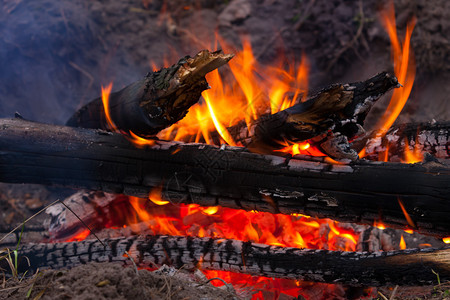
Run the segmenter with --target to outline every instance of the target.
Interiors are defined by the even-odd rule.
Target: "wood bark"
[[[294,279],[309,281],[346,284],[356,286],[417,285],[427,285],[436,284],[436,276],[434,272],[438,273],[441,281],[450,280],[450,248],[436,249],[431,248],[369,253],[365,252],[349,252],[303,249],[274,246],[234,240],[206,238],[165,236],[135,236],[126,238],[106,239],[102,240],[103,244],[98,240],[86,240],[78,242],[22,245],[19,249],[19,257],[27,257],[31,263],[31,269],[54,268],[54,269],[72,267],[89,262],[114,262],[131,263],[129,256],[140,266],[169,264],[177,268],[192,269],[197,268],[230,271],[260,276]],[[23,258],[20,268],[23,272],[29,266]],[[8,270],[5,260],[1,260],[0,266]]]
[[[218,205],[239,209],[266,211],[285,214],[296,213],[354,223],[373,224],[374,220],[380,221],[391,227],[400,228],[410,227],[399,205],[400,198],[414,223],[415,229],[420,233],[443,237],[450,236],[450,168],[445,164],[433,160],[415,164],[373,162],[362,160],[345,165],[330,164],[315,157],[315,162],[292,158],[250,153],[239,147],[218,147],[199,144],[185,144],[159,141],[152,147],[145,149],[137,149],[122,135],[98,130],[75,128],[34,123],[18,119],[2,119],[0,123],[0,182],[57,185],[118,193],[146,198],[151,190],[157,187],[162,188],[163,197],[175,203],[195,203],[206,206]]]
[[[389,73],[383,72],[365,81],[346,84],[334,84],[324,89],[312,96],[305,102],[300,102],[289,108],[274,114],[264,114],[248,125],[243,121],[227,129],[233,139],[236,143],[244,146],[254,152],[267,154],[285,147],[289,144],[307,140],[314,146],[331,157],[340,159],[344,158],[355,160],[359,157],[357,152],[350,147],[348,141],[364,134],[363,124],[366,117],[371,108],[380,97],[391,89],[399,86],[397,78]],[[214,131],[210,137],[215,144],[220,145],[220,135]],[[193,139],[186,136],[186,142]]]
[[[113,125],[109,123],[105,114],[104,105],[101,98],[95,99],[76,112],[67,123],[68,126],[110,130],[119,130],[127,134],[131,131],[135,134],[146,137],[154,135],[163,129],[177,122],[185,116],[189,108],[199,100],[202,92],[209,87],[205,77],[207,73],[227,63],[234,55],[223,55],[220,51],[211,53],[207,50],[202,50],[193,58],[187,56],[174,65],[156,72],[149,73],[144,79],[140,80],[109,96],[109,112]]]

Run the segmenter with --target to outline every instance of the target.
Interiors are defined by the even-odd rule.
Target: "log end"
[[[194,82],[204,77],[208,73],[224,65],[230,61],[234,56],[234,54],[225,54],[220,50],[213,52],[208,51],[210,50],[201,50],[197,55],[192,58],[186,58],[186,63],[183,64],[178,71],[178,74],[180,82],[187,84]]]
[[[147,117],[148,121],[154,129],[150,131],[140,130],[136,132],[142,136],[148,136],[152,135],[184,118],[188,111],[188,109],[198,101],[203,91],[209,88],[205,75],[223,65],[233,58],[234,54],[225,54],[220,51],[211,52],[207,50],[202,50],[192,58],[188,56],[184,58],[180,59],[178,63],[172,66],[150,74],[148,76],[150,83],[144,95],[139,104]]]

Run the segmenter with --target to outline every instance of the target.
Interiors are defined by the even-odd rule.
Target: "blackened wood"
[[[220,205],[226,207],[288,214],[299,213],[317,217],[325,217],[344,222],[371,224],[376,220],[390,227],[403,228],[409,227],[399,204],[400,198],[419,233],[443,237],[450,236],[450,168],[445,164],[434,161],[412,164],[373,162],[362,160],[345,165],[335,165],[320,161],[310,161],[250,153],[239,147],[217,147],[200,144],[186,144],[158,141],[151,148],[137,149],[125,138],[119,134],[95,130],[41,124],[20,120],[2,119],[0,123],[0,182],[59,185],[118,193],[146,198],[154,187],[162,187],[163,197],[173,202],[195,203],[206,206]]]
[[[365,158],[372,160],[399,161],[405,160],[405,149],[409,148],[409,152],[419,156],[424,153],[428,153],[437,158],[447,159],[450,158],[450,122],[436,122],[434,123],[405,124],[394,126],[386,132],[388,133],[382,135],[378,132],[374,132],[365,137],[360,140],[355,141],[353,148],[360,150],[365,147],[366,151]]]
[[[287,143],[294,143],[307,140],[314,146],[318,147],[323,153],[335,158],[346,158],[354,160],[358,158],[357,152],[352,149],[347,141],[364,134],[363,125],[366,117],[371,108],[380,97],[391,89],[399,86],[397,78],[389,73],[383,72],[365,81],[346,84],[334,84],[322,90],[304,102],[300,102],[289,108],[274,114],[266,114],[253,121],[249,126],[243,121],[227,129],[236,143],[241,144],[254,152],[267,154],[285,147]],[[220,136],[216,133],[212,133],[211,138],[216,144],[220,144]]]
[[[164,68],[159,71],[150,73],[143,79],[132,84],[117,92],[111,94],[109,98],[109,111],[112,121],[117,129],[126,133],[132,132],[141,136],[151,136],[182,119],[187,113],[189,108],[199,100],[202,92],[209,87],[205,77],[207,73],[227,63],[234,55],[223,55],[220,51],[211,53],[207,50],[203,50],[192,58],[188,56],[180,59],[178,63],[168,68]],[[68,126],[112,130],[106,119],[102,98],[97,98],[86,105],[76,112],[67,123]]]
[[[72,267],[89,262],[112,262],[131,263],[128,253],[136,263],[143,266],[168,264],[178,268],[191,270],[198,268],[209,270],[223,270],[262,276],[303,280],[308,281],[346,284],[356,286],[417,285],[429,285],[436,284],[436,276],[434,272],[438,273],[441,281],[450,281],[450,248],[436,249],[431,248],[369,253],[365,252],[349,252],[303,249],[275,246],[225,239],[166,236],[127,237],[101,240],[106,248],[97,240],[87,240],[78,242],[22,245],[19,250],[19,257],[28,257],[32,270],[47,268],[63,268]],[[28,268],[24,259],[21,266],[22,270]]]

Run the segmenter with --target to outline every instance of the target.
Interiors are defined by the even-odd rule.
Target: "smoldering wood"
[[[198,268],[209,270],[224,270],[260,276],[294,279],[309,281],[346,284],[356,286],[419,285],[429,285],[437,283],[434,272],[438,273],[441,281],[450,280],[450,248],[437,249],[431,248],[369,253],[365,252],[349,252],[303,249],[275,246],[225,239],[201,238],[182,236],[134,236],[126,238],[104,239],[103,244],[98,240],[85,240],[81,242],[29,244],[19,246],[19,257],[27,257],[31,263],[31,270],[47,268],[54,269],[72,267],[89,262],[107,262],[132,263],[128,255],[138,264],[142,266],[167,264],[176,267],[190,270]],[[23,271],[29,267],[24,259],[19,267]],[[8,270],[5,260],[1,260],[0,266]]]
[[[109,96],[109,112],[112,120],[117,129],[128,134],[130,130],[135,134],[146,137],[154,135],[163,129],[177,122],[185,116],[189,108],[199,100],[202,92],[209,87],[205,77],[207,73],[227,63],[234,55],[223,54],[219,51],[211,53],[207,50],[202,50],[193,58],[187,56],[179,60],[177,64],[159,71],[150,73],[144,78]],[[75,113],[67,123],[68,126],[112,130],[106,119],[102,98],[100,97],[90,102]]]
[[[366,151],[365,158],[373,160],[400,161],[405,159],[405,154],[407,147],[411,153],[419,154],[424,153],[430,153],[433,157],[438,158],[446,159],[450,158],[450,122],[438,122],[433,123],[416,123],[396,125],[390,128],[385,134],[378,136],[379,132],[373,132],[362,138],[355,141],[351,147],[359,151],[365,147]]]
[[[317,147],[324,153],[332,157],[341,159],[345,158],[355,160],[359,157],[357,152],[350,147],[348,141],[365,133],[363,127],[365,119],[371,108],[380,97],[391,89],[399,86],[396,76],[383,72],[365,81],[346,84],[335,84],[323,89],[311,97],[305,102],[300,102],[289,108],[274,114],[264,114],[248,125],[243,121],[227,129],[233,139],[237,144],[241,144],[254,152],[263,153],[270,153],[276,150],[286,147],[286,144],[309,140],[310,144]],[[211,139],[215,144],[220,145],[220,135],[215,132],[211,132]],[[186,137],[187,141],[194,139],[190,137]]]
[[[386,226],[403,229],[409,227],[399,204],[400,198],[419,233],[443,237],[450,236],[450,196],[450,169],[447,163],[431,160],[413,164],[374,162],[362,160],[343,165],[330,164],[317,158],[311,161],[294,158],[250,153],[240,147],[219,147],[197,144],[157,141],[155,145],[146,149],[137,149],[122,135],[105,131],[40,124],[17,119],[2,119],[0,123],[0,182],[19,183],[32,183],[98,190],[146,198],[154,188],[162,188],[162,197],[174,203],[195,203],[205,206],[219,205],[239,209],[265,211],[284,214],[299,213],[322,218],[331,218],[338,221],[373,225],[374,220],[383,222]]]

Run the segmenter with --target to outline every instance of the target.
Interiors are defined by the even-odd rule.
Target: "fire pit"
[[[367,22],[360,2],[356,34],[330,62],[327,68],[315,66],[305,53],[298,61],[284,57],[271,65],[259,64],[257,58],[265,55],[266,47],[256,56],[248,38],[242,40],[242,51],[222,35],[216,35],[213,49],[222,48],[224,52],[203,50],[154,70],[141,79],[118,90],[109,81],[102,89],[102,96],[77,109],[65,126],[31,122],[16,113],[16,119],[0,119],[0,182],[52,185],[80,189],[71,196],[59,189],[67,198],[52,204],[39,217],[43,225],[37,226],[34,238],[25,224],[23,238],[19,231],[2,239],[3,248],[19,247],[17,254],[6,251],[0,266],[16,278],[20,272],[39,273],[38,269],[75,268],[91,262],[115,262],[134,266],[136,279],[146,277],[138,268],[154,270],[164,284],[158,288],[172,295],[169,287],[180,286],[166,281],[180,272],[189,278],[189,289],[225,284],[225,291],[208,297],[289,297],[326,298],[329,293],[347,298],[375,295],[375,287],[403,285],[431,285],[450,276],[446,263],[450,250],[444,247],[450,232],[446,214],[450,177],[448,164],[449,124],[445,122],[394,124],[410,95],[416,74],[415,62],[410,43],[416,21],[415,17],[407,18],[404,37],[397,38],[393,5],[385,6],[379,14],[392,44],[393,72],[380,70],[362,80],[345,84],[322,84],[323,89],[311,91],[310,82],[315,69],[332,70],[347,50],[355,46]],[[247,18],[253,6],[245,1],[234,1],[221,11],[220,26],[235,26]],[[201,9],[187,6],[180,11],[171,9],[162,5],[157,21],[167,27],[186,11]],[[377,110],[377,100],[392,89],[393,93],[385,111],[368,114],[372,107]],[[312,0],[294,25],[299,30],[316,7]],[[176,28],[205,50],[209,45],[191,35],[188,29]],[[145,13],[153,7],[151,2],[144,2],[137,12]],[[96,282],[98,288],[111,284],[109,280]],[[36,211],[43,207],[44,199],[37,199]],[[72,62],[73,67],[86,75],[84,70]],[[44,295],[46,288],[33,293]],[[246,284],[247,292],[238,291]],[[7,287],[17,292],[20,287]],[[290,29],[281,28],[280,35]]]

